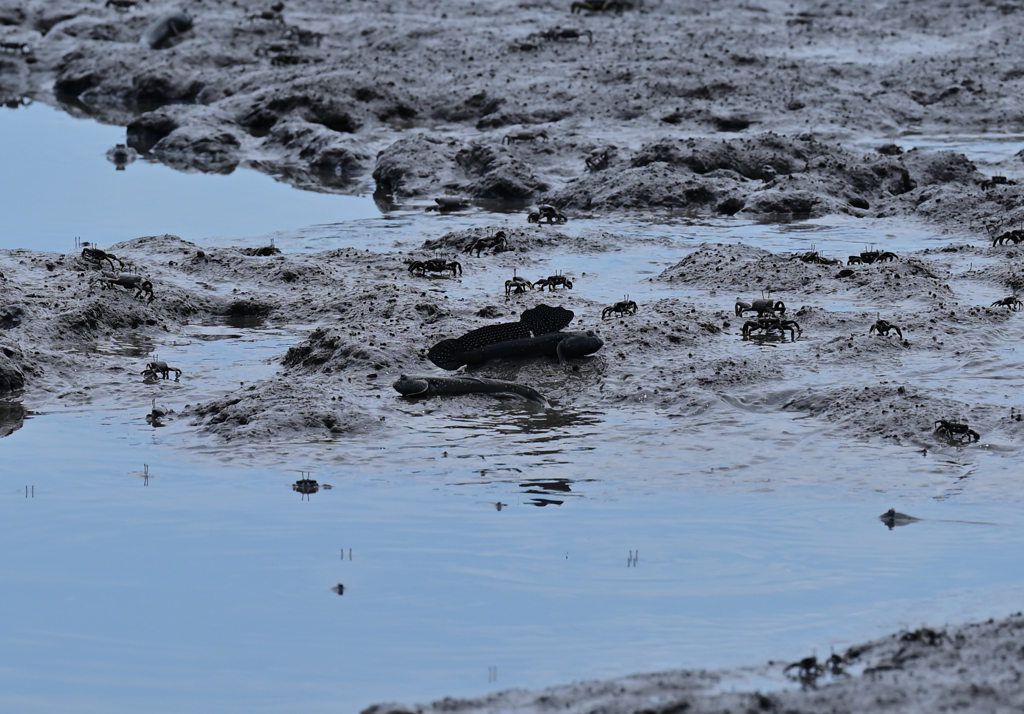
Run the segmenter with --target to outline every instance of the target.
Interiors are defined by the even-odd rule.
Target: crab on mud
[[[1005,176],[997,175],[992,175],[988,180],[983,180],[980,184],[982,190],[988,190],[998,185],[1016,185],[1016,181],[1010,180]]]
[[[772,316],[777,314],[780,316],[785,314],[786,307],[783,301],[763,298],[761,299],[756,299],[751,303],[747,303],[741,300],[737,299],[735,306],[735,315],[742,318],[746,312],[756,312],[760,318],[768,314]]]
[[[170,372],[176,372],[175,381],[178,381],[182,373],[181,369],[171,366],[164,360],[155,359],[147,364],[145,369],[140,374],[145,378],[156,378],[158,374],[164,379],[169,379]]]
[[[613,154],[612,149],[606,149],[599,152],[595,150],[585,159],[585,163],[589,171],[594,172],[605,169],[609,164]]]
[[[446,213],[460,211],[470,208],[470,201],[464,197],[452,196],[441,196],[434,199],[436,206],[426,207],[425,211],[436,211],[440,213]]]
[[[427,272],[438,273],[451,272],[453,277],[462,274],[462,265],[456,261],[447,261],[442,258],[435,258],[424,261],[414,261],[410,264],[408,269],[410,273],[424,276]]]
[[[837,259],[832,259],[821,256],[816,250],[813,250],[793,256],[798,259],[802,262],[807,263],[811,263],[821,265],[836,265],[841,264],[841,261]]]
[[[811,656],[790,664],[784,668],[783,674],[788,677],[796,680],[806,685],[813,685],[815,681],[826,672],[826,667],[818,662],[816,656]]]
[[[1015,229],[997,235],[992,238],[992,246],[995,247],[999,245],[1003,245],[1008,243],[1019,244],[1024,238],[1024,230]]]
[[[1014,295],[1011,295],[991,303],[991,307],[1004,306],[1014,311],[1020,310],[1024,303]]]
[[[118,262],[118,269],[124,270],[124,263],[115,255],[99,249],[86,247],[82,251],[82,258],[90,262],[100,266],[105,259],[110,263],[111,269],[115,268],[113,260]]]
[[[528,290],[532,290],[535,285],[526,279],[514,274],[514,277],[510,280],[505,280],[505,287],[506,297],[508,297],[512,294],[523,294]]]
[[[0,41],[0,49],[5,53],[11,52],[12,53],[29,54],[31,51],[31,47],[27,42],[11,41]]]
[[[934,422],[935,426],[934,433],[951,441],[955,438],[961,442],[966,438],[968,442],[972,441],[976,442],[980,440],[979,433],[969,428],[968,423],[955,420],[938,419]]]
[[[869,335],[876,332],[882,336],[888,336],[890,330],[894,330],[896,332],[900,339],[904,339],[902,333],[899,327],[883,319],[879,318],[869,329]]]
[[[492,236],[478,238],[467,245],[463,250],[464,253],[470,253],[475,250],[478,258],[482,250],[493,249],[495,253],[508,249],[507,244],[507,237],[504,231],[499,230]]]
[[[549,291],[554,291],[555,287],[561,286],[571,290],[573,287],[573,283],[565,275],[558,274],[537,280],[534,284],[541,292],[546,286]]]
[[[291,26],[283,33],[283,38],[288,39],[294,39],[299,45],[320,47],[324,35],[321,33],[305,29],[295,26]]]
[[[502,139],[502,144],[511,144],[519,142],[532,142],[539,138],[546,142],[550,140],[545,130],[542,129],[535,132],[531,131],[522,131],[515,133],[505,135]]]
[[[566,216],[549,204],[540,204],[536,210],[529,213],[527,219],[529,223],[563,224],[568,220]]]
[[[625,295],[623,300],[603,309],[602,312],[602,319],[607,319],[608,316],[614,313],[621,317],[625,315],[635,315],[638,310],[638,306],[636,302],[629,299],[629,295]]]
[[[258,11],[247,16],[246,19],[251,22],[262,21],[277,23],[282,25],[286,24],[283,17],[282,12],[284,8],[284,3],[279,1],[266,10]]]
[[[101,278],[100,281],[104,285],[104,289],[111,288],[116,286],[125,288],[129,292],[134,291],[134,297],[141,299],[147,294],[149,295],[148,302],[151,303],[154,298],[152,283],[141,276],[127,273],[122,273],[114,278]]]
[[[742,340],[750,340],[754,332],[761,332],[760,337],[767,338],[776,333],[785,341],[785,333],[788,329],[792,342],[803,332],[796,321],[786,320],[781,317],[770,317],[766,316],[745,322],[742,328]]]
[[[858,264],[871,264],[877,262],[885,262],[898,260],[898,256],[894,253],[889,251],[883,252],[873,250],[863,251],[857,256],[848,256],[847,265]]]
[[[582,12],[586,11],[591,12],[609,12],[613,11],[620,14],[627,9],[633,9],[633,3],[623,0],[584,0],[571,3],[571,13]]]

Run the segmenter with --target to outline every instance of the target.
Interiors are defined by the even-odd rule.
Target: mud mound
[[[372,339],[361,341],[351,338],[336,328],[321,328],[316,330],[306,339],[289,349],[282,361],[283,366],[307,373],[312,372],[331,374],[335,372],[353,370],[374,371],[383,369],[394,361],[381,349],[377,349]]]
[[[528,224],[520,227],[490,226],[453,231],[434,239],[427,239],[422,245],[422,249],[430,252],[439,251],[455,254],[463,253],[467,247],[477,239],[494,236],[499,230],[505,232],[507,243],[505,249],[486,249],[481,252],[481,257],[504,252],[524,253],[557,250],[561,252],[586,253],[600,253],[616,249],[621,243],[620,237],[605,231],[588,231],[586,235],[578,236],[565,233],[552,226]],[[471,255],[476,256],[475,250]]]
[[[19,360],[17,360],[18,354],[15,350],[9,347],[0,346],[0,393],[21,390],[25,385],[25,376]]]
[[[400,197],[422,196],[440,189],[454,191],[458,185],[454,174],[455,158],[460,143],[425,134],[417,134],[396,141],[378,155],[372,176],[380,193]]]
[[[234,394],[192,407],[186,407],[182,414],[193,418],[192,424],[227,441],[269,442],[299,438],[303,440],[330,438],[343,434],[362,433],[376,429],[379,425],[379,419],[368,416],[364,410],[352,407],[341,390],[326,384],[276,377],[250,386]]]
[[[8,436],[22,427],[24,423],[27,413],[23,405],[17,402],[6,402],[0,401],[0,438]]]

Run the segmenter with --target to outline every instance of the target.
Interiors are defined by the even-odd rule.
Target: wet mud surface
[[[956,461],[973,452],[1016,457],[1024,430],[1016,348],[1024,334],[1015,296],[1024,284],[1024,254],[1015,237],[993,244],[1024,221],[1024,165],[1016,154],[989,163],[954,152],[912,148],[921,135],[1020,134],[1021,46],[1015,3],[953,3],[934,9],[911,5],[720,3],[709,9],[649,1],[621,12],[570,12],[569,3],[444,4],[293,1],[279,11],[266,4],[197,0],[177,5],[1,0],[0,94],[8,107],[38,100],[125,127],[128,149],[184,171],[224,173],[249,165],[302,188],[341,193],[372,192],[382,210],[446,208],[435,198],[457,196],[478,207],[514,210],[493,222],[433,231],[412,243],[374,251],[352,248],[303,253],[198,245],[173,235],[155,235],[106,246],[122,264],[66,253],[0,250],[0,398],[0,436],[12,433],[33,413],[60,405],[86,409],[96,398],[148,414],[156,394],[190,444],[228,445],[284,462],[277,446],[408,435],[424,416],[436,423],[470,418],[493,404],[489,395],[406,402],[390,386],[403,374],[443,374],[426,359],[430,346],[547,303],[574,311],[568,330],[595,330],[605,344],[595,355],[562,363],[553,358],[492,362],[459,372],[536,388],[552,406],[521,405],[521,420],[577,425],[570,438],[592,438],[587,415],[616,413],[640,442],[662,445],[664,423],[697,440],[718,408],[811,420],[837,448],[862,444]],[[903,227],[927,225],[951,239],[897,251],[887,230],[844,245],[783,251],[732,239],[694,244],[675,233],[686,217],[784,221],[839,214]],[[997,643],[969,666],[998,684],[949,684],[934,705],[955,708],[964,696],[991,696],[994,711],[1020,700],[994,663],[1019,623],[1015,618],[993,626],[969,626],[910,657],[902,641],[868,645],[865,654],[900,666],[872,664],[872,707],[923,711],[889,675],[911,659],[941,669],[976,637]],[[147,364],[198,324],[279,330],[288,346],[262,370],[242,371],[226,364],[203,382],[141,377]],[[714,677],[686,674],[671,711],[791,707],[818,711],[841,705],[862,678],[751,701],[748,694],[686,699]],[[570,709],[649,710],[650,687],[669,686],[656,677],[635,679],[614,697],[618,683],[560,690]],[[488,701],[439,704],[435,708],[540,708],[543,700],[512,693]],[[574,287],[505,295],[505,281],[565,276]],[[787,308],[773,318],[736,314],[735,304],[769,297]],[[569,218],[565,226],[527,224],[527,209],[549,203]],[[122,270],[151,280],[154,300],[139,300],[115,280]],[[616,230],[623,217],[669,219],[647,234]],[[416,274],[413,263],[457,260],[461,272]],[[468,254],[467,246],[503,230],[502,247]],[[637,313],[605,311],[619,300],[636,302]]]

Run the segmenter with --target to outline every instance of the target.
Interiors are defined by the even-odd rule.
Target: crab
[[[571,3],[571,13],[581,12],[585,11],[592,12],[606,12],[613,11],[621,14],[624,10],[633,8],[632,3],[622,0],[584,0]]]
[[[299,45],[306,46],[314,46],[319,47],[324,37],[322,33],[297,27],[298,26],[291,26],[284,32],[283,37],[286,39],[294,39]]]
[[[543,291],[544,287],[547,287],[549,291],[554,291],[555,287],[562,286],[571,290],[573,287],[573,283],[566,276],[559,274],[540,279],[533,284],[540,290]]]
[[[596,151],[592,152],[590,156],[585,159],[585,163],[589,171],[594,172],[607,168],[614,152],[607,148],[600,152]]]
[[[293,491],[299,492],[303,496],[308,499],[309,495],[317,493],[320,489],[320,484],[314,479],[304,476],[304,478],[299,479],[292,485]]]
[[[269,9],[256,12],[247,16],[246,19],[251,22],[262,21],[277,23],[282,25],[286,24],[283,17],[282,12],[284,8],[284,3],[279,1],[272,5]]]
[[[113,6],[118,12],[126,12],[133,8],[140,8],[139,3],[135,0],[107,0],[104,6],[105,8]]]
[[[991,303],[991,307],[1004,306],[1014,311],[1020,310],[1024,303],[1014,295],[1011,295]]]
[[[983,191],[998,185],[1016,185],[1016,181],[1009,180],[1006,176],[996,175],[992,175],[989,179],[982,181],[980,185]]]
[[[434,258],[423,261],[414,261],[410,264],[408,269],[410,273],[424,276],[427,272],[438,273],[451,272],[453,277],[462,274],[462,265],[456,261],[447,261],[442,258]]]
[[[115,255],[96,248],[91,248],[87,247],[82,249],[82,258],[99,266],[105,260],[109,262],[112,270],[114,267],[114,261],[118,261],[119,269],[124,270],[124,263]]]
[[[745,322],[742,328],[742,340],[750,339],[755,331],[763,333],[761,336],[766,338],[777,332],[785,341],[785,333],[788,329],[792,341],[795,341],[798,336],[803,333],[800,327],[796,321],[786,320],[781,317],[759,317],[755,320]]]
[[[889,251],[883,252],[875,250],[870,250],[866,251],[862,251],[859,256],[848,256],[847,265],[856,264],[871,264],[877,262],[885,262],[898,260],[898,256],[894,253]]]
[[[821,256],[816,250],[812,250],[794,256],[795,259],[799,259],[801,262],[810,263],[821,265],[837,265],[841,262],[837,259],[831,259]]]
[[[756,299],[750,304],[737,299],[735,306],[735,313],[737,317],[742,317],[745,313],[750,311],[757,312],[758,316],[762,317],[767,313],[773,316],[777,313],[780,316],[785,314],[786,307],[783,301],[779,300],[775,301],[765,298]]]
[[[172,371],[176,373],[175,381],[179,380],[182,373],[181,369],[171,366],[164,360],[155,359],[147,364],[146,367],[140,374],[147,378],[151,377],[156,378],[157,375],[161,375],[163,379],[169,379],[169,376]]]
[[[170,414],[172,411],[165,406],[157,405],[153,397],[151,404],[151,412],[145,416],[145,421],[155,427],[160,427],[165,425],[161,421]]]
[[[505,135],[502,139],[502,144],[512,144],[518,142],[532,142],[539,138],[548,143],[549,138],[546,131],[542,129],[535,132],[529,131],[521,131],[517,133]]]
[[[637,303],[629,299],[629,295],[625,295],[623,300],[603,309],[602,314],[602,319],[607,319],[608,316],[615,312],[620,317],[628,314],[633,315],[637,314],[638,308]]]
[[[1019,244],[1024,238],[1024,230],[1019,230],[1015,229],[997,235],[992,238],[992,246],[1003,245],[1007,243]]]
[[[123,287],[130,292],[134,291],[134,297],[141,300],[147,293],[149,296],[148,302],[152,303],[154,296],[151,282],[138,275],[127,273],[122,273],[114,278],[101,278],[100,280],[104,285],[104,289],[111,288],[115,286]]]
[[[543,223],[551,224],[555,223],[560,224],[567,222],[568,218],[554,207],[548,204],[540,204],[536,210],[529,213],[527,218],[528,222],[540,224]]]
[[[899,327],[879,317],[879,318],[869,329],[869,335],[876,332],[882,336],[888,336],[889,331],[894,329],[900,339],[904,339],[902,333]]]
[[[521,294],[533,289],[534,284],[522,277],[516,275],[514,270],[514,277],[510,280],[505,280],[505,287],[506,297],[510,296],[512,293]]]
[[[507,244],[507,237],[504,231],[498,230],[493,236],[478,238],[467,245],[463,250],[464,253],[470,253],[475,250],[478,258],[480,255],[481,251],[493,248],[495,252],[508,249]]]
[[[956,437],[958,441],[962,442],[966,436],[968,442],[972,441],[976,442],[980,440],[979,433],[969,428],[967,422],[961,422],[954,420],[939,419],[934,422],[935,426],[935,434],[942,436],[952,441]]]
[[[436,204],[427,208],[426,211],[437,211],[440,213],[445,213],[464,210],[470,208],[470,203],[468,199],[462,197],[452,196],[442,196],[434,199]]]
[[[816,656],[810,656],[788,665],[783,671],[784,675],[797,680],[804,684],[813,684],[816,679],[826,673],[826,667],[818,663]]]

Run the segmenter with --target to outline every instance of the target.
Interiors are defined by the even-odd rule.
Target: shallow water
[[[1024,540],[1016,449],[987,437],[983,448],[938,450],[925,456],[910,448],[836,438],[834,425],[778,410],[797,386],[841,386],[845,372],[836,367],[782,381],[759,398],[721,397],[688,409],[545,410],[521,403],[485,400],[404,402],[382,383],[382,404],[393,424],[388,441],[358,439],[281,445],[273,455],[198,439],[184,418],[156,430],[96,388],[36,414],[0,407],[0,433],[21,426],[0,440],[0,574],[6,587],[0,623],[0,709],[15,711],[354,711],[380,700],[417,701],[667,668],[726,666],[818,654],[898,628],[1009,614],[1024,594],[1019,557]],[[137,197],[126,224],[108,185],[79,208],[93,232],[70,232],[106,245],[134,235],[173,232],[200,243],[261,243],[272,234],[286,251],[349,247],[410,250],[447,231],[474,225],[520,224],[522,214],[442,216],[409,210],[380,216],[370,200],[309,196],[248,170],[224,177],[187,176],[140,161],[117,173],[102,155],[124,133],[34,107],[0,114],[0,131],[25,117],[25,143],[44,126],[63,168],[15,157],[34,207],[0,234],[3,246],[48,246],[65,251],[66,218],[35,215],[48,176],[133,178],[157,195],[179,180],[201,194],[221,185],[218,213],[196,204],[187,232],[168,227],[161,207]],[[587,297],[610,302],[627,292],[640,301],[673,295],[709,306],[733,300],[647,281],[702,241],[751,243],[775,250],[821,250],[840,258],[874,243],[896,251],[939,245],[951,239],[914,226],[832,217],[790,224],[664,218],[655,223],[574,219],[563,230],[574,234],[599,229],[654,239],[640,248],[602,254],[543,257],[536,269],[584,274]],[[80,348],[135,358],[155,353],[186,370],[182,382],[156,385],[159,401],[181,410],[185,383],[192,401],[221,394],[224,368],[244,383],[268,377],[304,326],[200,324],[167,344],[139,336]],[[885,376],[971,396],[999,387],[1012,405],[1021,388],[1014,358],[1002,345],[1019,342],[1019,330],[978,348],[961,365],[922,356]],[[489,276],[469,272],[457,289],[504,296]],[[290,488],[302,470],[332,487],[305,499]],[[889,531],[876,517],[893,506],[924,520]],[[251,183],[262,185],[267,213],[245,224]],[[864,309],[866,304],[822,301],[830,309]]]

